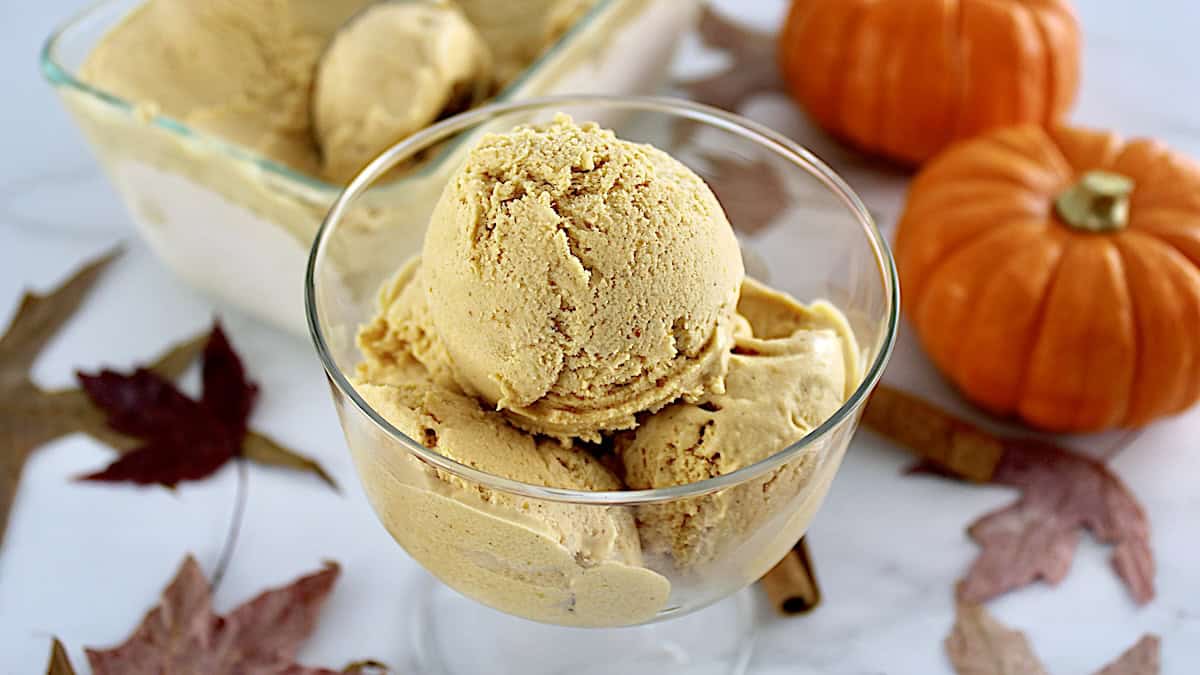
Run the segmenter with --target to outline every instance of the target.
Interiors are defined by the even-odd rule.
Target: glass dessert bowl
[[[409,554],[443,583],[480,605],[431,585],[414,626],[421,672],[653,672],[695,665],[705,672],[736,671],[747,663],[754,621],[743,604],[721,601],[759,579],[794,546],[820,507],[893,346],[898,314],[898,291],[891,255],[860,200],[828,167],[794,143],[748,120],[705,106],[669,99],[588,96],[496,104],[451,117],[391,148],[369,165],[334,203],[314,242],[305,286],[309,329],[330,379],[335,404],[366,493],[383,525]],[[736,328],[723,383],[705,395],[682,394],[591,435],[535,426],[480,402],[427,373],[424,355],[442,350],[419,328],[387,332],[390,314],[449,313],[435,302],[417,309],[389,303],[436,277],[438,241],[454,243],[435,229],[467,174],[491,181],[498,167],[485,164],[505,147],[517,156],[569,154],[581,137],[602,145],[611,156],[585,147],[585,167],[571,166],[568,179],[615,164],[645,162],[668,177],[669,191],[698,174],[706,184],[696,210],[715,192],[736,230],[747,170],[779,186],[775,215],[766,226],[727,239],[736,266]],[[412,237],[358,225],[372,216],[372,193],[392,167],[430,150],[447,153],[458,177],[445,191],[430,190],[406,204],[410,219],[431,222],[424,260],[406,265],[423,251]],[[688,269],[697,286],[722,283],[716,238],[693,249],[701,261],[666,260],[669,269]],[[483,355],[491,337],[468,326],[449,349],[476,340]],[[584,260],[594,253],[578,231],[564,246]],[[742,262],[751,276],[812,305],[802,305],[754,281],[741,282]],[[559,113],[614,129],[619,139],[559,117]],[[836,400],[816,406],[822,387],[836,389]],[[507,309],[494,331],[504,333],[516,320]],[[659,623],[719,603],[693,619]],[[722,626],[719,632],[689,628],[696,621]],[[678,282],[667,272],[650,278],[652,284]],[[532,131],[495,139],[521,125],[535,125]],[[505,209],[525,191],[499,195]],[[686,324],[666,325],[677,341]],[[721,213],[714,237],[729,230]],[[378,351],[400,341],[405,352]],[[571,206],[547,199],[553,209],[564,212]],[[654,171],[635,191],[658,179]],[[647,143],[667,153],[636,149]],[[531,138],[549,147],[520,145]],[[569,201],[577,186],[559,195]]]

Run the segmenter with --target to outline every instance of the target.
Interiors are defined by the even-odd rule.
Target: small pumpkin
[[[907,314],[934,363],[972,400],[996,414],[1016,414],[1034,426],[1054,431],[1095,431],[1113,427],[1135,427],[1187,408],[1200,398],[1200,166],[1151,139],[1127,141],[1110,132],[1028,125],[997,130],[953,147],[927,165],[914,180],[896,236],[896,255]]]
[[[820,126],[857,146],[908,164],[920,164],[957,139],[967,138],[991,128],[1022,123],[1055,124],[1070,109],[1079,87],[1081,29],[1068,0],[793,0],[780,36],[778,54],[781,70],[790,92]]]

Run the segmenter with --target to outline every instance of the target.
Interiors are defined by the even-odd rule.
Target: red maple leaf
[[[175,578],[165,590],[160,604],[148,612],[141,623],[123,644],[108,650],[85,650],[94,675],[157,675],[165,672],[174,675],[335,675],[339,671],[301,666],[294,662],[296,652],[314,628],[321,607],[339,573],[338,565],[329,562],[322,570],[300,578],[286,586],[266,591],[224,616],[214,614],[211,604],[211,587],[195,560],[189,556],[184,561]]]
[[[105,369],[97,375],[77,374],[81,386],[93,403],[107,414],[107,423],[114,430],[143,441],[142,445],[125,454],[101,471],[85,476],[83,480],[173,485],[185,480],[196,480],[209,476],[239,453],[247,428],[247,422],[258,388],[246,379],[243,366],[220,326],[215,324],[205,348],[203,358],[203,394],[200,401],[193,400],[178,390],[171,381],[148,369],[139,369],[128,375]]]

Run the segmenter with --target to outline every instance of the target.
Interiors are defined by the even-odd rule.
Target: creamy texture
[[[476,105],[524,70],[574,23],[595,0],[467,0],[461,4],[466,20],[453,2],[388,2],[372,5],[372,0],[148,0],[100,41],[80,69],[82,79],[99,89],[139,105],[144,115],[162,114],[277,161],[300,172],[341,184],[386,147],[435,121],[440,115]]]
[[[636,430],[620,434],[614,443],[624,468],[624,481],[630,488],[643,489],[683,485],[727,474],[760,461],[799,440],[831,416],[858,384],[857,347],[846,321],[834,307],[822,302],[806,307],[749,279],[742,285],[738,327],[724,390],[696,403],[678,402],[645,419]],[[806,486],[822,458],[816,448],[797,456],[762,478],[706,496],[640,507],[637,516],[646,553],[668,554],[679,568],[697,567],[718,558],[736,541],[755,531],[766,519],[785,512]]]
[[[593,124],[577,125],[561,114],[551,123],[483,137],[446,188],[431,217],[419,278],[432,307],[431,324],[444,349],[433,356],[449,358],[453,369],[426,358],[428,368],[451,371],[461,387],[507,413],[514,423],[530,431],[566,438],[599,440],[601,432],[634,427],[638,413],[653,411],[681,397],[693,400],[722,389],[743,269],[737,242],[721,207],[703,180],[682,164],[653,147],[623,141]]]
[[[457,4],[483,35],[496,59],[496,73],[498,81],[503,84],[512,80],[599,0],[455,0]]]
[[[580,626],[617,626],[649,620],[664,606],[671,586],[663,576],[642,567],[640,544],[631,509],[624,507],[583,506],[529,499],[488,488],[427,466],[397,448],[381,448],[356,455],[365,487],[388,530],[419,562],[446,583],[490,606],[537,621]],[[412,344],[395,335],[386,353],[368,330],[359,339],[365,353],[378,356],[364,361],[356,387],[365,400],[400,430],[438,453],[484,472],[536,485],[592,491],[621,489],[620,480],[584,449],[528,435],[510,426],[499,413],[482,409],[478,401],[428,371],[412,356],[411,348],[422,349],[420,334]],[[411,266],[382,295],[383,302],[403,296]]]
[[[193,127],[251,149],[311,175],[319,174],[319,163],[310,125],[309,93],[315,65],[331,35],[348,18],[371,0],[204,0],[149,0],[106,36],[89,55],[80,72],[85,81],[119,97],[142,104]]]
[[[383,150],[447,114],[466,109],[483,100],[492,90],[492,57],[489,49],[473,26],[452,6],[413,2],[385,2],[365,9],[346,24],[331,40],[317,67],[313,90],[313,121],[326,177],[343,184]]]

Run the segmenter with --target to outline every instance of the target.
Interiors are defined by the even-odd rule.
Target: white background
[[[78,0],[5,1],[0,9],[0,246],[0,320],[7,320],[23,287],[49,288],[80,262],[123,239],[130,247],[79,314],[38,362],[35,377],[43,385],[68,385],[75,367],[126,366],[148,358],[169,342],[204,329],[215,310],[207,300],[172,278],[136,239],[125,213],[66,115],[37,73],[36,52],[52,26],[82,5]],[[952,584],[977,552],[962,530],[975,516],[1012,500],[1011,492],[899,475],[910,458],[864,431],[858,438],[810,535],[827,603],[810,618],[771,621],[764,626],[752,673],[949,674],[940,644],[952,622]],[[234,469],[176,491],[74,484],[69,478],[102,466],[112,455],[89,440],[70,437],[44,448],[28,463],[0,560],[0,674],[41,672],[52,634],[63,638],[81,671],[83,645],[109,645],[124,637],[152,603],[186,551],[192,551],[207,570],[215,561],[233,504]],[[232,567],[215,598],[220,610],[333,558],[346,570],[301,658],[308,663],[332,666],[368,656],[399,665],[406,662],[404,607],[421,572],[378,526],[357,485],[321,372],[308,343],[266,328],[230,310],[221,310],[233,339],[264,389],[252,424],[322,461],[345,488],[340,496],[308,477],[252,466],[246,522]],[[1001,620],[1027,631],[1051,673],[1091,673],[1150,630],[1163,636],[1164,672],[1182,675],[1200,671],[1200,413],[1195,411],[1144,430],[1113,463],[1151,513],[1160,598],[1143,609],[1134,606],[1109,569],[1108,551],[1085,538],[1069,576],[1058,588],[1032,587],[990,604]],[[1080,123],[1158,137],[1193,157],[1200,157],[1200,9],[1186,1],[1079,0],[1086,36],[1084,89],[1073,119]],[[746,110],[809,145],[850,179],[889,232],[902,199],[905,176],[843,150],[807,126],[786,102],[763,99]],[[905,335],[887,379],[963,410]],[[771,26],[783,10],[781,1],[727,0],[754,24]],[[1101,447],[1129,439],[1071,439],[1079,447]],[[720,64],[716,60],[691,58],[688,69]]]

